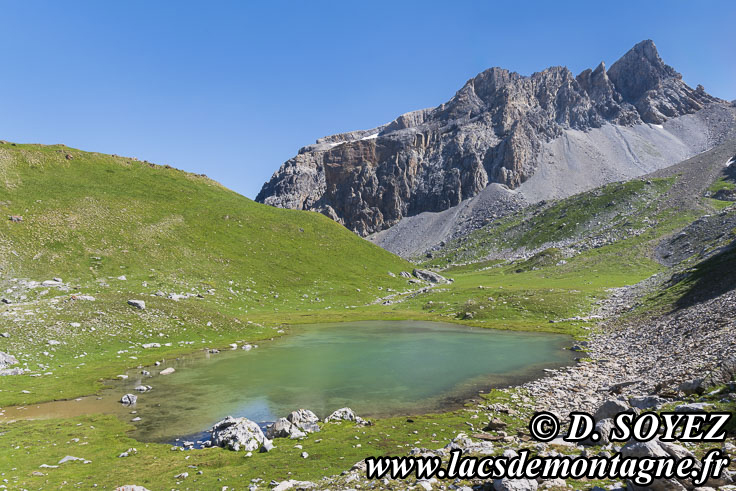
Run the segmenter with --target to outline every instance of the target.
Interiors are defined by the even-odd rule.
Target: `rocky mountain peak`
[[[298,155],[286,162],[263,187],[255,200],[275,206],[320,211],[363,236],[391,227],[403,217],[426,211],[443,211],[478,193],[490,183],[498,183],[514,190],[536,172],[544,144],[558,138],[567,130],[587,131],[608,124],[630,126],[645,123],[660,124],[668,119],[696,112],[706,104],[719,101],[700,89],[688,88],[677,72],[662,61],[653,42],[648,40],[637,44],[607,70],[603,61],[594,69],[585,70],[576,77],[564,66],[551,67],[527,76],[496,67],[485,70],[466,82],[450,100],[436,108],[410,112],[385,125],[321,138],[315,144],[302,148]]]
[[[681,79],[681,75],[671,67],[665,64],[659,55],[656,47],[650,39],[637,44],[612,65],[609,71],[609,77],[627,102],[636,103],[647,91],[655,89],[665,80],[672,78]]]

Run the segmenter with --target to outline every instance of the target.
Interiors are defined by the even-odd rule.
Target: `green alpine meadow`
[[[1,33],[9,69],[0,82],[0,468],[0,489],[220,490],[700,491],[736,489],[736,212],[736,102],[732,87],[711,61],[726,48],[727,20],[736,13],[728,2],[712,2],[708,10],[671,5],[671,19],[714,24],[692,46],[664,34],[661,8],[631,3],[618,7],[639,12],[626,20],[599,6],[468,4],[416,3],[356,5],[155,3],[123,5],[8,2],[8,31]],[[673,417],[684,430],[668,441],[664,429],[617,439],[613,430],[631,419]],[[627,461],[618,472],[510,472],[534,459],[570,465]],[[721,415],[725,421],[717,438],[684,438],[690,420],[707,429]],[[695,466],[690,476],[645,469],[647,463]],[[560,422],[548,439],[533,422],[541,414]],[[570,417],[586,415],[590,432],[576,439]],[[371,470],[378,461],[394,463],[377,476]]]

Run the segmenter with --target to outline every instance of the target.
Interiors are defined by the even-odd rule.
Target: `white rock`
[[[308,481],[286,480],[281,482],[273,488],[273,491],[284,491],[295,488],[298,489],[309,489],[317,486],[313,483]]]
[[[130,305],[141,310],[144,310],[146,306],[145,301],[141,300],[138,300],[132,299],[127,301],[128,305]]]
[[[124,405],[132,405],[136,404],[137,398],[137,396],[133,394],[125,394],[121,399],[121,403]]]
[[[258,449],[268,440],[263,433],[258,424],[246,418],[235,418],[228,416],[227,418],[219,422],[212,427],[212,444],[235,451],[243,450],[248,451],[253,451]]]
[[[706,411],[713,408],[713,404],[707,403],[689,403],[691,404],[686,404],[675,407],[675,412],[682,413],[699,412]]]
[[[83,461],[83,462],[87,459],[67,455],[58,462],[60,465],[68,462],[77,461]]]
[[[597,422],[603,419],[614,418],[618,414],[622,412],[631,412],[631,407],[626,401],[618,399],[610,399],[602,404],[594,414],[594,418]]]
[[[335,411],[326,418],[325,419],[325,423],[331,422],[346,421],[353,421],[359,424],[364,424],[367,422],[354,414],[353,410],[347,407],[343,407]]]
[[[520,479],[513,479],[505,478],[503,479],[497,479],[493,481],[493,489],[496,491],[534,491],[538,489],[538,484],[536,480]]]

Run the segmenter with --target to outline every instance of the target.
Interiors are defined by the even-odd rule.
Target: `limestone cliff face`
[[[297,155],[285,163],[262,188],[256,200],[273,206],[320,211],[363,236],[389,227],[404,217],[427,211],[443,211],[476,194],[492,182],[516,188],[536,171],[541,145],[560,136],[565,129],[587,130],[609,124],[630,126],[645,123],[660,124],[667,119],[696,112],[706,104],[721,101],[707,94],[700,85],[696,90],[688,87],[677,72],[662,61],[652,41],[642,41],[607,70],[604,64],[575,76],[566,67],[552,67],[527,77],[498,67],[486,70],[467,82],[448,102],[437,107],[408,113],[381,127],[329,136],[301,149]]]

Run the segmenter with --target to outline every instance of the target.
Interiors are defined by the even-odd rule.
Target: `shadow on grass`
[[[685,293],[675,303],[676,311],[717,297],[736,288],[736,240],[718,253],[698,264],[690,277],[686,280],[689,284]]]

